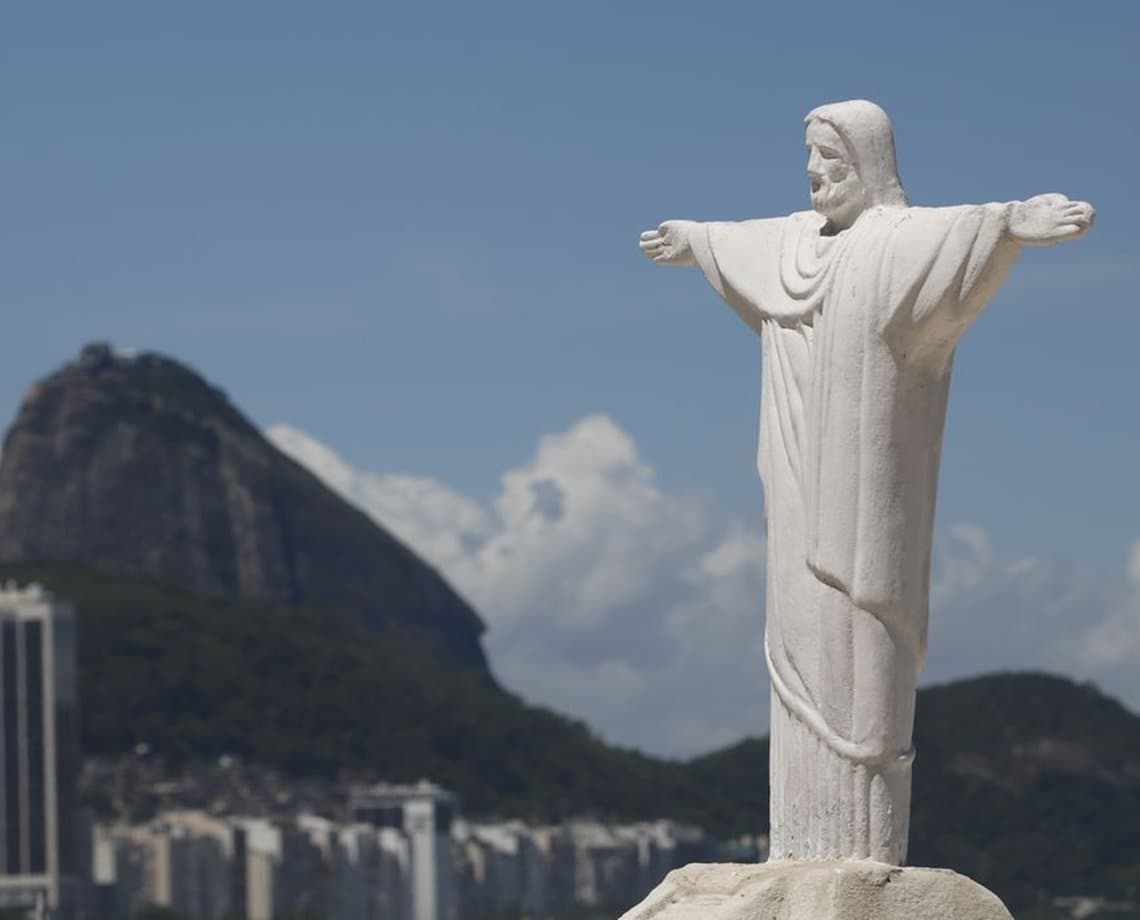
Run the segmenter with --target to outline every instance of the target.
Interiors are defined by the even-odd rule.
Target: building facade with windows
[[[9,583],[0,589],[0,829],[0,906],[38,907],[54,916],[71,917],[78,911],[81,899],[76,784],[80,764],[75,620],[71,607],[35,584],[23,589]]]
[[[396,785],[384,784],[352,790],[349,802],[350,819],[355,822],[402,831],[408,839],[413,920],[454,920],[457,912],[451,832],[455,814],[455,800],[451,793],[430,782],[422,781],[413,785]]]

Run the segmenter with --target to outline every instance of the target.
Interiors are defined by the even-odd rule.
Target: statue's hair
[[[869,204],[904,208],[908,203],[897,169],[892,128],[888,116],[881,107],[867,100],[850,100],[820,106],[809,112],[804,121],[806,127],[817,120],[829,124],[844,140],[854,161],[855,168],[867,192]]]

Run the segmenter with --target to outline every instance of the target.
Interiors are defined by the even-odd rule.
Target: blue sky
[[[820,102],[868,96],[894,119],[901,176],[915,204],[1011,199],[1054,190],[1095,203],[1099,223],[1082,243],[1028,254],[959,350],[944,455],[937,529],[949,540],[959,524],[980,529],[997,559],[1039,559],[1108,585],[1119,578],[1140,528],[1137,470],[1140,316],[1135,52],[1140,6],[1114,3],[919,4],[585,3],[125,2],[0,5],[0,296],[9,344],[0,368],[0,417],[11,418],[27,386],[94,338],[177,356],[220,384],[259,425],[286,424],[334,451],[353,470],[434,482],[488,510],[503,495],[502,476],[534,460],[541,438],[575,432],[582,419],[605,417],[631,442],[663,494],[700,501],[727,529],[757,518],[761,499],[754,467],[759,345],[693,272],[659,270],[641,257],[636,234],[668,217],[725,218],[782,214],[807,207],[801,116]],[[530,695],[593,715],[588,705],[522,686]],[[643,736],[639,744],[674,751],[699,744]],[[968,650],[946,673],[969,670]]]

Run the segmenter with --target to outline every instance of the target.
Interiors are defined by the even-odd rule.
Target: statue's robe
[[[909,814],[911,748],[915,690],[926,647],[931,537],[942,435],[954,346],[1009,271],[1019,249],[1007,234],[1008,204],[939,208],[874,207],[846,231],[823,236],[824,218],[810,211],[778,219],[703,224],[692,247],[710,284],[762,338],[761,424],[758,467],[764,485],[768,537],[766,647],[773,688],[771,738],[771,858],[869,857],[896,864],[904,862]]]

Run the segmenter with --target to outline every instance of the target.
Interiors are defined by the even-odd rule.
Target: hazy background
[[[807,207],[801,117],[818,103],[863,95],[881,103],[894,120],[902,180],[915,204],[1014,199],[1056,190],[1095,203],[1099,222],[1084,243],[1029,253],[959,351],[943,461],[928,681],[1005,667],[1043,667],[1095,681],[1137,708],[1140,698],[1140,494],[1135,480],[1140,432],[1140,296],[1135,59],[1140,7],[1125,4],[689,3],[159,3],[0,4],[0,304],[6,346],[0,368],[0,419],[11,419],[27,386],[93,339],[174,355],[222,385],[258,425],[436,564],[488,619],[491,664],[508,687],[586,719],[609,739],[675,755],[696,752],[764,728],[761,494],[754,470],[759,344],[693,271],[658,269],[636,249],[637,232],[668,217],[729,218],[786,213]]]

